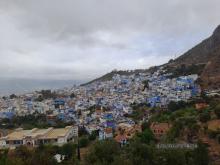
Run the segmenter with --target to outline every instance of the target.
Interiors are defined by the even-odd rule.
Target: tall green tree
[[[208,150],[206,145],[200,142],[198,142],[198,147],[195,149],[194,154],[194,165],[208,165],[210,161],[209,159]]]
[[[86,157],[86,164],[95,165],[99,165],[97,164],[104,165],[110,165],[115,161],[116,157],[120,155],[120,148],[118,143],[112,140],[106,140],[102,141],[99,141],[94,144],[90,150],[87,156]]]
[[[149,143],[155,141],[155,137],[153,133],[150,129],[145,129],[142,133],[138,133],[137,136],[137,137],[142,143],[147,144],[151,144]]]
[[[216,106],[214,110],[215,113],[218,118],[220,119],[220,104]]]
[[[199,120],[204,123],[210,120],[211,118],[209,111],[206,110],[202,112],[199,114]]]

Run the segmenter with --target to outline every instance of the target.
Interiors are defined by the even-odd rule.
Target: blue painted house
[[[147,99],[147,103],[151,106],[149,107],[155,107],[156,105],[156,103],[160,103],[161,101],[161,100],[160,96],[154,96],[156,97],[151,97]]]

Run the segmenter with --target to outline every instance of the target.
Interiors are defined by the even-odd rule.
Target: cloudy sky
[[[10,78],[46,80],[68,80],[87,81],[106,73],[114,69],[124,69],[147,68],[151,66],[161,64],[166,62],[170,59],[180,55],[193,46],[210,35],[214,29],[220,22],[220,0],[113,0],[0,0],[0,79]]]

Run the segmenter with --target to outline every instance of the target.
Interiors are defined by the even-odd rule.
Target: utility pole
[[[77,157],[80,162],[81,159],[80,151],[79,140],[79,125],[77,125],[78,129],[77,143]]]

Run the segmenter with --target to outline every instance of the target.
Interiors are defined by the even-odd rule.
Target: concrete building
[[[168,123],[152,123],[150,127],[150,128],[154,134],[157,139],[159,139],[163,136],[166,135],[166,134],[169,130],[171,127],[172,126]]]
[[[33,147],[37,146],[41,144],[51,144],[62,145],[70,141],[74,141],[74,137],[78,136],[78,127],[68,126],[64,128],[59,128],[55,129],[51,127],[52,128],[44,129],[39,129],[35,128],[31,130],[24,130],[21,128],[17,129],[13,132],[4,137],[1,137],[0,140],[0,148],[14,148],[21,145],[25,145],[28,146]]]

